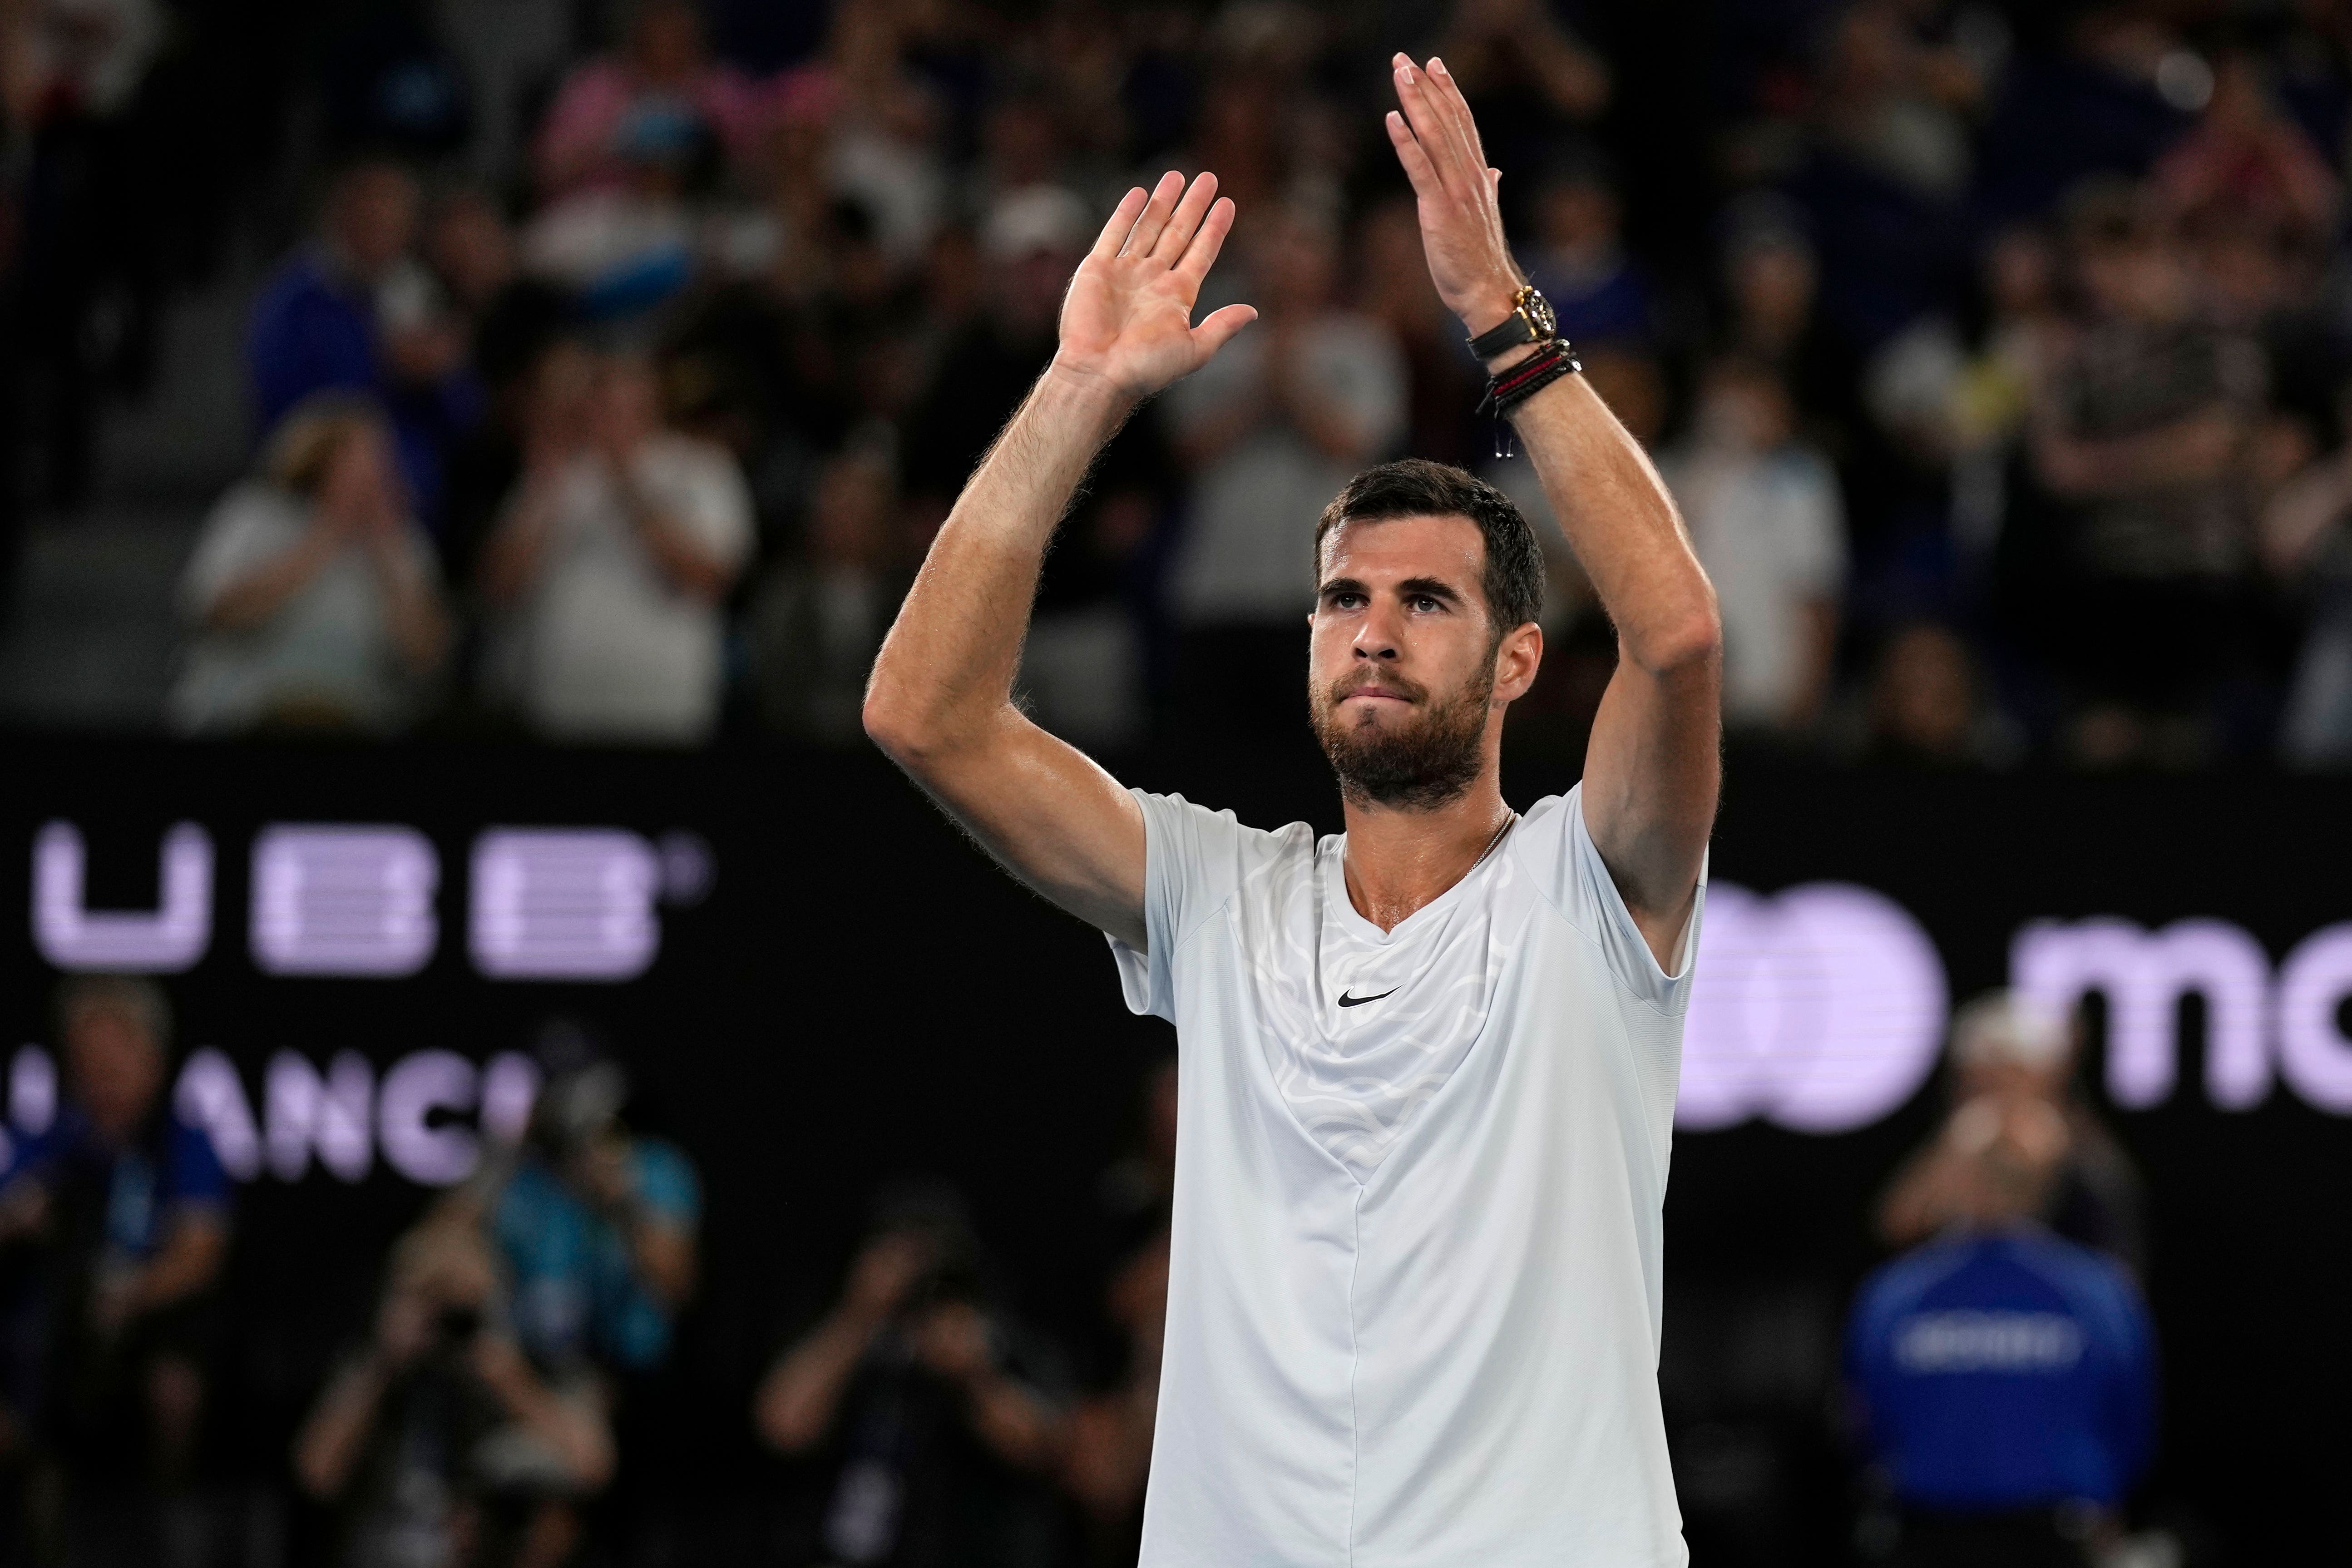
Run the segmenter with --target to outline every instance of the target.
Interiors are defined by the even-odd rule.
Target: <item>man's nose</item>
[[[1401,654],[1386,614],[1376,610],[1367,616],[1360,626],[1351,649],[1354,657],[1360,659],[1397,660]]]

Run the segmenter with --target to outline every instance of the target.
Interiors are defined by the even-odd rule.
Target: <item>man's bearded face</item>
[[[1460,797],[1478,776],[1482,763],[1482,742],[1495,686],[1495,667],[1491,658],[1477,663],[1464,684],[1433,697],[1427,688],[1374,666],[1360,667],[1319,691],[1310,685],[1310,713],[1316,734],[1349,801],[1402,809],[1429,810]],[[1342,707],[1349,697],[1370,690],[1399,700],[1378,707],[1402,710],[1384,714],[1360,703],[1353,712]]]

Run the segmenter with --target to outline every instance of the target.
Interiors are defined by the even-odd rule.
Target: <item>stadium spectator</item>
[[[709,136],[736,159],[750,155],[764,128],[759,91],[740,73],[709,57],[700,11],[691,0],[641,0],[630,9],[625,48],[580,65],[564,79],[541,125],[532,159],[540,193],[552,201],[591,185],[626,184],[632,147],[679,144]]]
[[[623,357],[604,361],[583,389],[561,362],[546,367],[522,478],[482,556],[481,584],[486,600],[507,619],[490,674],[492,701],[511,704],[534,731],[551,740],[684,745],[707,740],[718,722],[722,679],[722,604],[752,543],[751,500],[740,473],[728,453],[663,429],[655,375],[645,361]]]
[[[296,1435],[291,1462],[303,1489],[336,1510],[337,1562],[345,1568],[402,1568],[419,1563],[551,1568],[570,1558],[583,1533],[576,1505],[609,1482],[615,1464],[604,1387],[593,1371],[575,1362],[552,1376],[535,1364],[512,1334],[498,1265],[478,1230],[463,1219],[436,1212],[394,1244],[371,1336],[333,1373]]]
[[[1884,643],[1870,684],[1863,754],[1870,760],[1928,768],[2004,765],[2015,761],[2021,745],[2001,714],[1986,700],[1983,679],[1973,652],[1955,630],[1938,622],[1919,619],[1898,627]]]
[[[431,526],[438,522],[447,455],[482,412],[479,389],[467,363],[463,329],[442,305],[438,286],[414,255],[421,198],[415,177],[397,162],[360,160],[339,171],[329,184],[318,238],[289,255],[265,283],[250,315],[246,351],[258,429],[271,431],[303,399],[327,389],[362,393],[380,400],[394,424],[399,461],[419,517]]]
[[[1879,1269],[1862,1285],[1847,1322],[1846,1373],[1865,1450],[1902,1510],[1888,1560],[1906,1568],[2088,1568],[2094,1538],[2106,1531],[2153,1448],[2155,1362],[2152,1323],[2128,1273],[2115,1259],[2048,1233],[2034,1223],[2064,1158],[2069,1136],[2064,1120],[2043,1101],[1979,1102],[1967,1109],[1968,1132],[1950,1166],[1951,1228],[1937,1239]]]
[[[618,1064],[570,1052],[542,1051],[564,1063],[540,1089],[519,1158],[509,1166],[492,1166],[467,1202],[478,1205],[510,1297],[511,1332],[537,1365],[553,1370],[590,1363],[620,1374],[650,1371],[668,1355],[675,1315],[691,1297],[697,1280],[701,1190],[692,1163],[676,1145],[632,1131],[621,1119],[629,1082]]]
[[[185,1563],[184,1533],[203,1517],[192,1493],[209,1391],[212,1303],[227,1256],[232,1203],[229,1180],[205,1133],[182,1121],[166,1098],[172,1014],[162,990],[148,980],[83,975],[62,985],[57,1009],[66,1058],[65,1094],[43,1127],[20,1124],[0,1183],[0,1244],[34,1249],[38,1339],[22,1350],[37,1368],[34,1419],[52,1489],[66,1560],[78,1563]]]
[[[1822,457],[1798,440],[1788,391],[1769,366],[1727,356],[1711,365],[1703,382],[1693,435],[1660,464],[1720,600],[1725,647],[1724,704],[1728,726],[1768,734],[1800,735],[1815,723],[1828,692],[1838,629],[1839,593],[1846,574],[1843,520],[1834,476]]]
[[[2347,445],[2309,465],[2277,491],[2265,508],[2261,523],[2261,552],[2273,575],[2301,596],[2307,606],[2307,624],[2282,724],[2281,749],[2285,758],[2301,766],[2339,768],[2352,763],[2352,445]]]
[[[214,508],[184,576],[179,601],[194,632],[168,709],[173,727],[189,733],[236,733],[268,728],[339,730],[377,735],[397,732],[421,714],[428,681],[443,660],[449,636],[431,542],[410,514],[385,422],[372,403],[331,392],[299,405],[273,435],[255,477],[234,487]]]
[[[1647,345],[1656,328],[1653,289],[1622,242],[1621,199],[1605,172],[1595,162],[1587,160],[1559,164],[1543,179],[1533,202],[1536,247],[1528,265],[1528,276],[1553,303],[1561,332],[1579,346],[1612,344],[1639,349]]]
[[[772,1449],[798,1462],[785,1550],[796,1560],[910,1568],[1006,1568],[1044,1560],[1052,1550],[1057,1508],[1044,1481],[1063,1452],[1066,1413],[1049,1393],[1048,1360],[991,1301],[978,1244],[953,1194],[924,1185],[886,1194],[835,1303],[785,1351],[761,1382],[753,1405],[756,1428]]]
[[[888,466],[872,453],[852,452],[830,460],[816,481],[803,552],[770,572],[758,591],[749,619],[749,641],[756,701],[763,721],[780,731],[829,745],[855,744],[864,737],[860,716],[867,673],[896,612],[906,577],[896,558],[897,497]]]
[[[2102,186],[2080,197],[2072,215],[2076,267],[2094,318],[2045,380],[2033,416],[2032,456],[2037,481],[2067,510],[2061,517],[2067,605],[2063,621],[2045,629],[2076,694],[2067,746],[2077,761],[2095,766],[2135,761],[2194,762],[2221,745],[2215,687],[2247,666],[2257,633],[2251,595],[2252,436],[2266,391],[2266,367],[2258,344],[2200,321],[2185,257],[2136,190]]]
[[[1264,679],[1264,670],[1296,664],[1314,593],[1313,528],[1322,507],[1357,468],[1386,454],[1404,434],[1407,391],[1403,358],[1380,323],[1341,310],[1333,302],[1338,237],[1322,218],[1295,208],[1269,216],[1248,247],[1249,298],[1260,319],[1198,373],[1171,388],[1161,405],[1177,453],[1191,471],[1188,527],[1174,565],[1171,599],[1181,630],[1179,702],[1190,723],[1234,734],[1288,733],[1297,723],[1296,692]]]
[[[2074,1088],[2075,1035],[2074,1027],[2011,993],[1994,992],[1971,1003],[1954,1015],[1947,1056],[1953,1110],[1932,1141],[1908,1160],[1882,1197],[1877,1216],[1881,1239],[1898,1249],[1919,1243],[1967,1215],[1972,1197],[1973,1165],[1989,1127],[2006,1124],[2004,1119],[2055,1122],[2064,1134],[2047,1182],[2037,1185],[2037,1217],[2060,1237],[2113,1256],[2136,1273],[2145,1272],[2147,1258],[2141,1182],[2129,1158]]]
[[[100,397],[112,384],[142,390],[154,365],[164,279],[163,180],[171,128],[161,122],[146,82],[171,39],[164,10],[149,0],[28,0],[0,16],[0,48],[11,63],[5,90],[19,192],[8,248],[19,296],[8,307],[22,319],[10,375],[28,374],[29,405],[42,426],[47,500],[62,510],[79,510],[89,499]]]
[[[2151,174],[2155,188],[2168,216],[2190,227],[2249,231],[2265,241],[2317,244],[2332,236],[2342,198],[2342,183],[2305,132],[2271,98],[2265,63],[2251,53],[2235,49],[2221,56],[2214,67],[2211,94],[2195,128],[2166,153]]]

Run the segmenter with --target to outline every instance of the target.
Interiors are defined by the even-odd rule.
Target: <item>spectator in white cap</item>
[[[1893,1248],[1906,1248],[1968,1217],[1969,1173],[1998,1129],[2023,1124],[2043,1127],[2062,1148],[2039,1207],[2040,1222],[2067,1239],[2109,1253],[2137,1272],[2145,1266],[2141,1184],[2131,1160],[2075,1087],[2076,1023],[2009,990],[1980,995],[1954,1015],[1947,1051],[1951,1112],[1935,1138],[1908,1160],[1887,1188],[1876,1213],[1881,1239]]]

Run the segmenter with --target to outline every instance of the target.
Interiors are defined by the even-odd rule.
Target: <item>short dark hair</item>
[[[1497,639],[1505,633],[1539,617],[1545,581],[1544,559],[1535,533],[1517,505],[1501,490],[1461,468],[1422,458],[1408,458],[1375,466],[1357,475],[1324,509],[1315,532],[1317,573],[1320,578],[1326,536],[1344,522],[1381,521],[1417,516],[1463,516],[1478,526],[1486,543],[1482,589]]]

